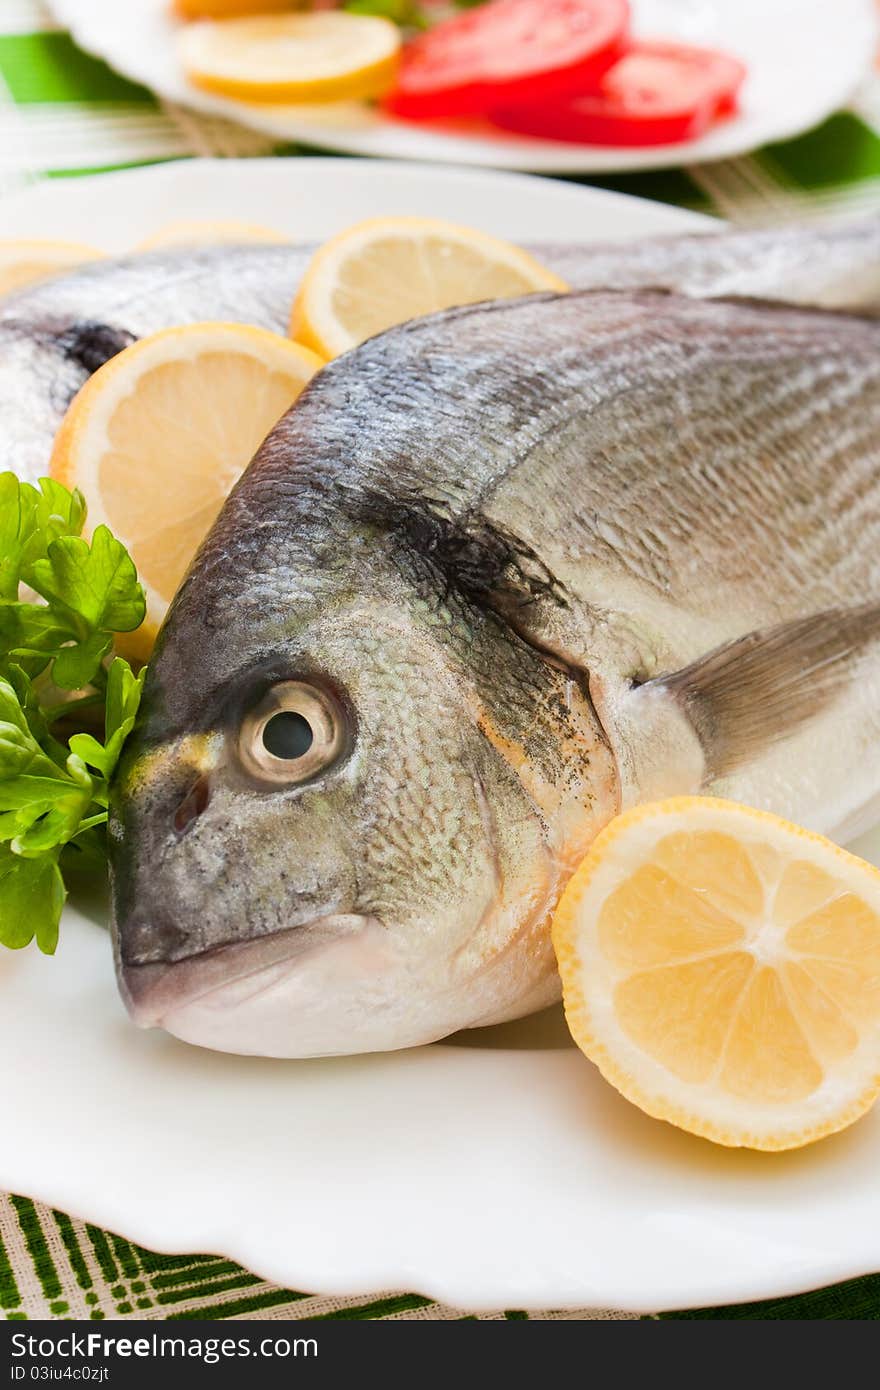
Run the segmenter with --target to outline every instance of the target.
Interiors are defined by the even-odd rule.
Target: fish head
[[[380,1050],[428,1041],[458,1029],[513,1016],[552,1001],[558,987],[546,925],[564,868],[545,794],[559,795],[531,764],[512,730],[500,728],[450,654],[449,630],[457,618],[378,598],[349,600],[261,641],[259,612],[230,614],[226,632],[194,634],[187,604],[175,611],[148,677],[141,719],[127,749],[114,792],[111,832],[116,948],[122,992],[136,1021],[221,1050],[287,1057]],[[193,669],[207,677],[206,686],[192,687]]]
[[[141,708],[114,785],[109,826],[116,954],[122,994],[136,1022],[218,1050],[286,1057],[365,1052],[414,1045],[532,1011],[557,999],[560,987],[547,925],[558,894],[584,847],[616,808],[610,756],[587,694],[567,672],[531,649],[475,592],[456,589],[436,562],[445,522],[410,506],[384,512],[374,496],[342,487],[328,456],[291,466],[305,451],[288,429],[268,442],[228,501],[174,603],[151,661]],[[477,540],[446,536],[445,546],[472,576],[481,563]]]

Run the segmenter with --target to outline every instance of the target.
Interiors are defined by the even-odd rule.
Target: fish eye
[[[345,727],[343,714],[337,703],[324,691],[301,681],[283,681],[273,686],[244,717],[239,736],[239,755],[246,770],[261,781],[294,786],[313,778],[332,764],[344,749]]]

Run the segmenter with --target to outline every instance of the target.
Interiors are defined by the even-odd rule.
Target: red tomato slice
[[[491,107],[559,97],[591,89],[602,75],[624,53],[629,14],[628,0],[497,0],[454,17],[406,45],[396,88],[386,102],[393,113],[413,119],[485,114]]]
[[[718,116],[735,111],[738,92],[747,71],[739,61],[720,52],[671,43],[637,42],[603,77],[597,90],[572,100],[557,100],[537,106],[511,105],[491,112],[491,119],[503,128],[552,140],[601,145],[655,145],[688,141],[702,134]]]

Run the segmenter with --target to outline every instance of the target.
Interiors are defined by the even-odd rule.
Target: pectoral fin
[[[591,680],[591,695],[618,762],[624,806],[659,796],[698,791],[758,760],[769,747],[796,734],[804,724],[823,714],[857,679],[863,661],[880,658],[880,603],[851,608],[831,610],[768,629],[757,630],[716,649],[685,668],[638,685],[619,686],[601,679]]]

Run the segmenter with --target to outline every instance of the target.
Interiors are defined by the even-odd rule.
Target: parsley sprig
[[[421,3],[417,0],[345,0],[344,9],[357,14],[379,16],[388,19],[404,28],[411,29],[425,29],[451,15],[458,9],[476,8],[484,0],[450,0],[446,6],[438,5],[435,0],[433,5]]]
[[[44,477],[36,488],[6,473],[0,475],[0,944],[17,949],[35,940],[40,950],[51,954],[57,945],[59,920],[66,894],[64,873],[103,862],[109,782],[138,709],[144,671],[137,677],[124,659],[112,656],[114,634],[133,630],[144,620],[145,602],[135,567],[124,546],[102,525],[88,541],[81,536],[87,512],[82,495]]]

